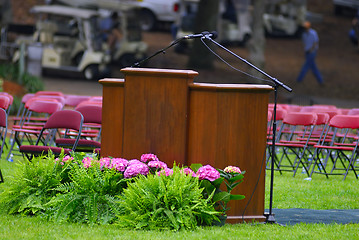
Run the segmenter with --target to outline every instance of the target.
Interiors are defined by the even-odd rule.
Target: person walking
[[[313,73],[320,85],[324,85],[323,79],[315,62],[315,60],[319,46],[319,38],[317,32],[313,29],[311,27],[311,23],[307,21],[303,24],[304,29],[303,36],[302,34],[302,39],[304,47],[305,55],[305,61],[299,74],[297,80],[297,82],[302,82],[308,70],[311,69]]]

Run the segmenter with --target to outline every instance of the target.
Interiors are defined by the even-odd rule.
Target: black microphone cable
[[[212,50],[205,42],[203,39],[204,38],[201,38],[201,42],[205,45],[207,49],[211,52],[218,58],[228,66],[233,69],[239,72],[240,72],[245,75],[252,78],[266,82],[271,83],[270,85],[273,83],[269,80],[265,79],[252,75],[251,74],[237,68],[233,66]]]

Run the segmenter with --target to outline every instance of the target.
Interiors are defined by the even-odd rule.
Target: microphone
[[[183,39],[187,39],[202,38],[208,38],[215,39],[218,35],[216,31],[208,32],[209,31],[205,31],[199,34],[192,34],[184,36]]]

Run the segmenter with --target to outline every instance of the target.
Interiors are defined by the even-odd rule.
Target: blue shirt
[[[319,43],[319,38],[316,31],[315,30],[310,28],[308,31],[303,32],[302,39],[304,46],[304,50],[307,51],[311,50],[313,45],[316,45],[315,49],[314,47],[315,52],[318,48],[318,44],[315,43]]]

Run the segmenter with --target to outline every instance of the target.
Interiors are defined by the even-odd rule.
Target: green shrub
[[[123,179],[123,174],[115,169],[101,168],[98,161],[94,161],[92,166],[87,168],[80,164],[72,164],[69,173],[69,181],[64,183],[55,190],[61,192],[47,204],[48,210],[46,213],[49,218],[57,222],[75,222],[95,224],[98,223],[105,224],[113,222],[116,217],[117,209],[116,199],[115,195],[119,195],[124,187],[126,186],[126,179]]]
[[[3,186],[3,191],[0,195],[0,203],[5,210],[10,214],[22,214],[31,215],[40,213],[45,211],[45,205],[57,192],[56,188],[61,184],[61,168],[58,168],[57,164],[54,164],[54,156],[50,154],[51,155],[35,158],[30,162],[21,162],[16,166],[12,176],[9,176],[9,180]]]
[[[168,176],[162,173],[159,177],[157,174],[145,176],[141,175],[133,180],[124,191],[120,198],[119,206],[120,210],[120,214],[118,217],[118,223],[121,227],[141,229],[169,229],[173,230],[186,229],[194,229],[200,224],[210,224],[214,221],[218,220],[217,216],[218,214],[209,200],[203,198],[198,178],[182,173],[178,167],[174,167],[173,174]]]

